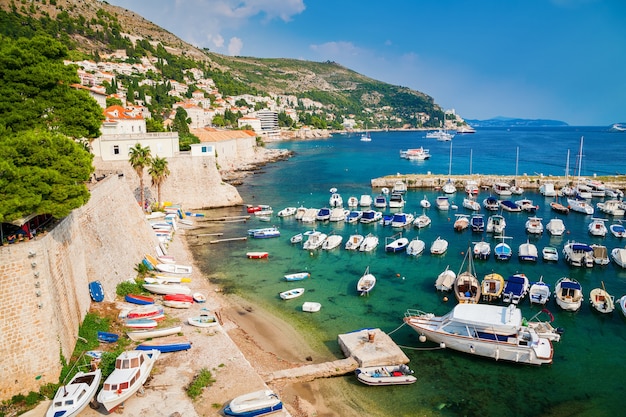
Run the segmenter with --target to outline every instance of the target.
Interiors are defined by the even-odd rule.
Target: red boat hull
[[[180,294],[166,294],[168,295],[164,295],[163,299],[166,301],[174,301],[189,302],[193,303],[193,297],[192,295]]]

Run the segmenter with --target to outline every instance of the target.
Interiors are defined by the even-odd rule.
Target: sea
[[[360,134],[337,134],[325,139],[269,143],[266,147],[293,150],[293,158],[265,165],[237,187],[246,204],[268,204],[275,209],[270,223],[251,217],[250,221],[216,224],[225,239],[247,236],[247,229],[277,226],[282,234],[278,238],[235,240],[209,245],[209,238],[195,238],[192,250],[203,271],[230,292],[238,293],[286,320],[310,339],[314,347],[331,351],[337,358],[343,358],[336,335],[366,328],[381,328],[404,350],[419,381],[411,386],[368,387],[359,383],[353,375],[341,376],[352,396],[376,408],[372,415],[405,416],[430,415],[455,416],[620,416],[626,404],[625,378],[626,320],[619,310],[605,316],[593,310],[588,301],[590,289],[604,286],[616,299],[626,294],[626,271],[612,263],[587,269],[567,266],[561,250],[569,240],[606,245],[609,250],[626,244],[609,233],[605,238],[592,237],[587,231],[592,216],[574,212],[564,216],[551,211],[549,203],[554,200],[529,190],[511,199],[529,198],[540,207],[535,215],[543,219],[544,227],[552,217],[562,217],[568,231],[561,237],[527,235],[524,227],[529,214],[503,212],[507,222],[506,234],[514,255],[508,263],[492,258],[474,263],[479,279],[494,271],[506,277],[521,271],[533,282],[540,279],[552,286],[564,275],[580,281],[586,298],[579,312],[561,311],[552,298],[545,307],[554,317],[553,326],[563,328],[562,340],[554,343],[553,364],[541,366],[518,365],[464,354],[419,341],[417,333],[402,323],[407,308],[444,315],[457,303],[453,294],[438,293],[433,285],[439,273],[448,267],[458,273],[473,242],[485,239],[494,247],[499,241],[487,233],[454,232],[454,214],[471,213],[462,207],[463,189],[449,198],[459,209],[441,213],[433,206],[424,210],[419,203],[425,196],[433,203],[440,191],[432,189],[408,190],[404,212],[430,215],[433,224],[423,230],[411,227],[400,230],[377,224],[349,224],[342,222],[303,224],[293,217],[279,218],[276,213],[287,206],[315,208],[328,207],[331,187],[342,195],[345,206],[349,197],[369,194],[374,198],[381,190],[371,188],[370,179],[389,175],[418,174],[465,175],[470,174],[568,176],[575,182],[579,177],[611,176],[625,173],[624,146],[626,134],[609,132],[606,127],[562,127],[554,128],[484,128],[473,134],[457,135],[450,143],[425,138],[425,132],[371,132],[371,142],[360,141]],[[292,235],[314,229],[343,236],[341,247],[328,251],[307,251],[289,242]],[[556,246],[560,254],[559,262],[520,262],[516,256],[519,245],[529,240],[540,250],[545,246]],[[420,257],[385,252],[384,243],[399,233],[410,240],[417,236],[426,242],[426,250]],[[369,253],[347,251],[343,247],[350,234],[376,234],[380,240],[379,248]],[[369,296],[358,296],[356,282],[368,267],[378,280]],[[400,159],[400,150],[422,146],[430,151],[431,159],[418,162]],[[526,298],[519,305],[525,318],[550,318]],[[449,249],[442,257],[429,254],[428,247],[439,236],[449,241]],[[305,287],[304,296],[283,302],[278,293],[296,287]],[[284,281],[284,274],[308,271],[311,278],[296,283]],[[301,308],[304,301],[320,302],[322,307],[319,313],[303,313]],[[247,260],[248,251],[268,251],[268,260]],[[241,207],[220,211],[229,215],[246,215],[246,209]],[[597,211],[596,217],[607,218],[607,225],[617,221]],[[480,190],[479,202],[491,194],[489,190]]]

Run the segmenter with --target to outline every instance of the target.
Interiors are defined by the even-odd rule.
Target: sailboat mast
[[[514,184],[517,185],[518,166],[519,154],[519,147],[517,147],[516,154],[516,162],[515,177]]]
[[[577,185],[581,184],[580,183],[580,179],[582,162],[582,158],[583,142],[583,137],[581,136],[579,153],[578,168],[578,172]]]

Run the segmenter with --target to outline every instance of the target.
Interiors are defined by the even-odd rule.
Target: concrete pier
[[[359,367],[379,366],[395,364],[408,364],[409,359],[388,335],[379,329],[365,329],[357,331],[338,335],[338,342],[346,359],[317,364],[305,365],[300,367],[277,371],[269,374],[265,378],[265,383],[280,380],[296,380],[300,382],[309,381],[318,378],[324,378],[343,375],[353,372]]]

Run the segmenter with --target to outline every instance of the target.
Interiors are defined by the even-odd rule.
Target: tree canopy
[[[44,36],[36,36],[31,39],[21,38],[14,40],[7,37],[0,37],[0,122],[11,131],[16,132],[39,128],[56,131],[73,138],[94,138],[100,136],[100,127],[104,117],[102,110],[88,92],[74,88],[72,84],[79,83],[76,67],[64,65],[63,60],[68,57],[68,50],[63,44],[52,38]]]
[[[44,131],[28,131],[12,135],[0,126],[0,222],[7,222],[33,214],[50,214],[58,218],[67,216],[70,211],[83,205],[89,200],[90,195],[85,183],[93,172],[92,160],[94,156],[77,142],[59,133]]]

